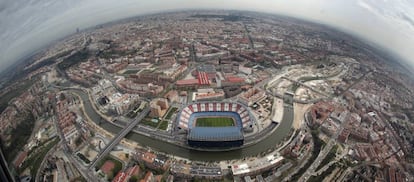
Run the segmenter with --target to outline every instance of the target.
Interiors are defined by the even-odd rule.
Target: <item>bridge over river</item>
[[[147,146],[154,150],[168,154],[185,158],[192,160],[205,161],[215,161],[236,159],[250,156],[254,156],[260,153],[268,151],[274,147],[288,135],[292,127],[294,113],[293,108],[293,103],[284,103],[284,112],[282,120],[274,132],[256,143],[236,150],[221,152],[215,152],[199,151],[193,150],[170,143],[166,141],[158,140],[132,131],[124,137],[137,142],[142,146]],[[72,89],[68,90],[79,95],[81,98],[85,108],[85,114],[104,129],[112,133],[116,136],[122,129],[121,127],[117,126],[112,123],[107,121],[103,121],[99,114],[94,110],[88,96],[84,91]]]

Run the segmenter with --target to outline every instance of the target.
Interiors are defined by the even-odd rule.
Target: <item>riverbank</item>
[[[228,160],[242,158],[251,156],[255,156],[261,153],[274,149],[276,145],[282,141],[289,133],[291,129],[293,121],[293,109],[291,105],[285,105],[283,115],[281,120],[274,132],[272,132],[269,136],[262,138],[256,143],[237,150],[233,150],[225,152],[214,152],[198,151],[187,148],[161,140],[158,140],[148,136],[133,132],[129,133],[126,137],[128,140],[139,143],[139,146],[143,147],[147,147],[160,152],[191,160],[202,161],[215,161]],[[85,113],[86,116],[96,124],[95,127],[100,126],[98,127],[103,129],[97,131],[108,132],[113,134],[117,133],[122,129],[110,122],[106,121],[100,117],[93,108],[86,93],[80,90],[72,90],[75,92],[81,97]]]
[[[304,115],[308,109],[312,104],[308,104],[294,103],[293,106],[295,111],[294,115],[293,122],[292,126],[295,130],[300,129],[301,126],[304,122]]]

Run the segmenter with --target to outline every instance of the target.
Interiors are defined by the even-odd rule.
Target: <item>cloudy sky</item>
[[[169,0],[152,0],[148,2],[140,0],[33,0],[0,0],[0,72],[16,61],[38,49],[42,48],[52,41],[75,32],[76,27],[85,28],[110,21],[147,13],[161,12],[166,10],[212,8],[244,10],[249,10],[286,15],[331,25],[348,32],[362,37],[390,50],[403,58],[406,64],[410,65],[414,71],[414,0],[408,0],[249,0]]]

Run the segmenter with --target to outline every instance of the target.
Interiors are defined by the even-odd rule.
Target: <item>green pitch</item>
[[[204,118],[197,118],[196,121],[196,127],[219,127],[236,126],[234,125],[234,121],[232,118],[226,117],[208,117]]]

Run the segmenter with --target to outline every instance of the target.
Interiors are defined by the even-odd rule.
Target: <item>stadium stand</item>
[[[252,128],[253,121],[252,121],[250,112],[242,105],[238,103],[214,102],[203,102],[199,103],[194,103],[189,105],[182,110],[177,118],[178,120],[178,129],[183,130],[188,132],[187,138],[189,146],[196,147],[237,147],[243,145],[244,140],[243,129],[248,130]],[[207,127],[198,127],[195,123],[198,118],[203,118],[205,117],[226,117],[233,118],[235,122],[235,126]]]

